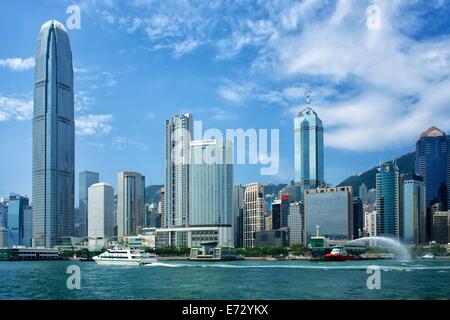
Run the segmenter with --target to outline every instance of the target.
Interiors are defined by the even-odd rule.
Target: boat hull
[[[334,255],[329,254],[325,255],[325,261],[344,261],[353,260],[357,260],[357,257],[353,256],[343,255]]]

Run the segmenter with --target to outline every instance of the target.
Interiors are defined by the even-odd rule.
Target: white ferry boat
[[[154,263],[158,261],[153,254],[145,253],[144,251],[125,248],[121,249],[117,248],[111,248],[99,255],[92,258],[97,264],[110,265],[146,265]]]

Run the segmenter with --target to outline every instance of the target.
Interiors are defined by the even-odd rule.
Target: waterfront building
[[[365,183],[362,183],[359,187],[359,197],[361,200],[363,204],[368,204],[368,191],[367,187]]]
[[[168,227],[187,227],[189,219],[188,215],[189,205],[189,161],[190,145],[193,128],[193,117],[190,113],[183,115],[174,115],[170,120],[166,120],[165,129],[165,206],[166,213],[165,217],[167,221],[163,223]]]
[[[4,248],[8,247],[8,231],[6,227],[0,227],[0,248]]]
[[[383,163],[378,169],[378,173],[376,175],[376,189],[377,199],[376,203],[377,211],[377,235],[380,236],[394,237],[399,238],[400,234],[400,181],[399,170],[394,160],[394,162]]]
[[[294,156],[295,166],[295,185],[296,201],[303,200],[304,191],[311,188],[321,187],[324,182],[324,153],[323,130],[322,122],[315,111],[310,106],[309,95],[307,95],[307,107],[299,112],[294,121],[294,132],[295,152]]]
[[[376,237],[376,206],[372,204],[368,205],[364,205],[364,232],[364,236]]]
[[[277,229],[284,228],[288,227],[288,221],[289,211],[291,200],[291,198],[287,195],[282,195],[280,199],[275,200],[272,204],[272,229],[276,230]]]
[[[245,188],[241,185],[233,185],[232,208],[232,217],[233,215],[232,222],[234,242],[234,247],[239,248],[243,247],[243,222],[244,200],[244,196]]]
[[[401,226],[402,234],[402,238],[405,243],[418,245],[426,243],[426,223],[425,225],[426,215],[425,186],[422,177],[412,174],[403,176],[402,182],[402,197],[403,201],[402,212],[402,221]]]
[[[255,247],[255,233],[264,229],[265,204],[264,195],[264,189],[262,185],[258,183],[253,183],[245,185],[244,200],[243,233],[244,247]]]
[[[364,214],[363,203],[362,199],[358,198],[359,197],[354,197],[353,200],[353,239],[355,239],[363,237],[364,231]]]
[[[0,198],[0,228],[4,227],[5,229],[7,225],[7,220],[8,204],[8,200],[4,198]]]
[[[73,88],[73,75],[72,56],[69,37],[63,24],[55,20],[49,20],[41,26],[38,41],[35,68],[33,130],[33,164],[32,168],[33,230],[33,246],[48,247],[53,247],[61,242],[62,237],[73,236],[75,153],[74,93]]]
[[[439,244],[450,244],[450,211],[439,211],[434,212],[433,217],[432,229],[433,233],[433,241]]]
[[[165,196],[166,190],[165,192],[165,187],[162,187],[160,190],[160,200],[158,204],[158,211],[160,215],[160,225],[162,228],[167,227],[166,211],[165,206]]]
[[[9,202],[7,219],[8,241],[9,246],[25,246],[30,247],[32,234],[31,233],[31,225],[32,221],[31,208],[29,205],[29,199],[25,197],[15,194],[11,194],[9,198]]]
[[[426,216],[427,232],[427,240],[431,239],[432,214],[431,209],[432,205],[439,203],[442,211],[447,211],[450,207],[450,136],[441,130],[435,127],[431,127],[423,132],[416,144],[416,164],[415,173],[420,176],[423,177],[426,191],[426,198],[427,212]]]
[[[76,237],[86,237],[88,233],[88,188],[94,184],[99,183],[99,173],[90,171],[84,171],[79,173],[79,203],[77,217],[79,219],[75,219],[75,224],[74,229]]]
[[[291,202],[290,205],[288,218],[289,238],[289,245],[291,246],[295,244],[306,244],[305,234],[304,215],[302,205],[300,202]]]
[[[114,191],[111,185],[104,183],[95,183],[88,188],[88,206],[87,210],[88,214],[88,237],[93,240],[102,239],[105,241],[109,238],[114,236],[114,228],[115,224],[114,219]]]
[[[254,247],[285,247],[289,246],[289,228],[282,228],[275,230],[262,230],[254,232]]]
[[[228,242],[229,247],[233,245],[232,232],[233,169],[232,158],[232,146],[231,142],[218,141],[214,140],[198,140],[190,142],[189,191],[189,227],[210,227],[215,226],[229,229],[230,238]]]
[[[137,234],[145,225],[145,177],[139,173],[128,171],[120,171],[118,174],[118,189],[117,212],[117,235],[122,238],[127,235]]]
[[[353,206],[352,187],[348,186],[342,186],[340,187],[326,188],[310,189],[305,191],[305,197],[304,209],[305,215],[306,235],[308,240],[315,235],[317,226],[319,226],[322,235],[333,240],[353,239]]]

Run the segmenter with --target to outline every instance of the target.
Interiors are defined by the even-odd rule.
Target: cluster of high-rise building
[[[324,164],[324,131],[322,121],[312,107],[308,92],[305,107],[294,119],[294,156],[295,175],[292,182],[279,188],[255,182],[244,185],[235,185],[233,178],[233,141],[209,140],[193,140],[193,118],[191,114],[175,115],[165,122],[165,180],[158,203],[145,203],[145,177],[136,171],[119,171],[117,177],[117,194],[111,184],[100,181],[99,172],[84,171],[79,174],[79,207],[74,207],[75,189],[75,148],[73,76],[72,57],[69,38],[63,25],[52,19],[43,25],[39,34],[36,61],[33,127],[33,157],[32,208],[28,198],[15,194],[6,199],[0,198],[0,246],[14,246],[54,247],[68,240],[88,238],[90,242],[105,244],[110,238],[119,240],[144,234],[153,236],[152,245],[159,247],[169,246],[184,247],[199,246],[203,244],[240,247],[289,246],[307,243],[309,238],[319,232],[327,238],[338,241],[355,239],[365,236],[386,236],[398,238],[407,243],[419,245],[432,241],[448,244],[450,228],[450,137],[435,127],[426,130],[416,143],[416,171],[402,175],[395,161],[380,164],[374,183],[375,188],[368,189],[365,183],[358,187],[358,198],[351,186],[331,186],[325,183]]]

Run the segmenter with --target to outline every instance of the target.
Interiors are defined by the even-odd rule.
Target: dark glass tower
[[[55,20],[50,20],[42,25],[38,38],[35,73],[33,133],[33,246],[40,246],[51,247],[60,243],[62,237],[73,236],[74,193],[74,158],[75,148],[73,75],[72,56],[69,38],[64,26]]]
[[[450,137],[443,131],[435,127],[432,127],[422,133],[416,144],[416,174],[423,177],[425,185],[427,212],[426,216],[427,232],[427,239],[431,241],[432,217],[431,206],[438,205],[440,211],[447,211],[450,207]]]

